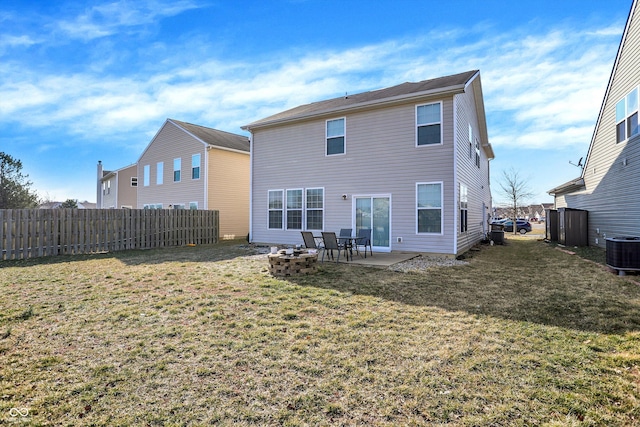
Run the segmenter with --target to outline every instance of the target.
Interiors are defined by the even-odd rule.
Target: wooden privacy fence
[[[219,226],[219,211],[197,210],[64,209],[24,209],[22,210],[0,210],[0,260],[19,259],[68,254],[79,254],[136,249],[145,249],[193,244],[209,244],[218,242]]]

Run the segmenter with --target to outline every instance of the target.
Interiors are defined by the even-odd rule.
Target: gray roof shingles
[[[449,88],[459,86],[463,86],[478,73],[478,69],[462,73],[416,82],[407,82],[387,88],[312,103],[299,106],[251,123],[242,127],[245,129],[270,123],[284,121],[342,109],[361,104],[365,104],[408,95],[431,91],[435,92]]]
[[[250,147],[248,137],[214,129],[172,119],[168,119],[173,123],[181,127],[189,132],[205,143],[217,147],[241,151],[249,153]]]

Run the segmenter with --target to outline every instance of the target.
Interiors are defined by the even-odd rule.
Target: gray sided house
[[[96,204],[98,209],[108,209],[125,208],[132,209],[136,207],[137,199],[137,165],[133,164],[113,171],[104,171],[102,164],[99,160],[97,168],[98,177],[97,194],[97,202]]]
[[[640,176],[640,134],[638,126],[638,108],[640,97],[640,8],[638,0],[634,0],[627,21],[597,121],[581,176],[550,190],[550,194],[554,195],[556,208],[570,208],[588,210],[588,244],[605,247],[606,237],[625,236],[640,236],[640,187],[637,183]]]
[[[193,209],[218,210],[220,215],[220,238],[227,239],[246,238],[249,228],[249,141],[247,137],[168,118],[143,152],[137,163],[138,186],[137,191],[137,209]]]
[[[263,243],[302,244],[301,231],[308,230],[317,235],[322,231],[338,231],[342,228],[352,228],[354,236],[359,228],[372,228],[374,251],[386,252],[394,250],[456,255],[464,252],[486,235],[491,203],[489,180],[489,160],[495,156],[488,140],[480,72],[474,71],[418,82],[405,83],[384,89],[341,97],[300,106],[254,122],[242,128],[251,132],[251,241]]]

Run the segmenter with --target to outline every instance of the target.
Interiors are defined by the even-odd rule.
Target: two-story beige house
[[[303,105],[248,124],[242,128],[251,132],[251,177],[250,238],[252,242],[302,244],[301,231],[337,231],[350,227],[355,235],[360,228],[371,228],[373,251],[400,250],[451,255],[463,253],[486,236],[491,206],[489,161],[495,156],[488,139],[480,72],[476,70],[462,73]]]
[[[133,164],[113,171],[103,170],[103,166],[100,160],[97,166],[98,179],[97,196],[97,201],[96,205],[98,209],[108,209],[125,208],[132,209],[136,207],[137,203],[137,165]]]
[[[160,209],[195,209],[218,210],[220,214],[220,239],[246,238],[249,228],[249,147],[248,137],[171,119],[167,119],[140,156],[137,163],[137,208]]]

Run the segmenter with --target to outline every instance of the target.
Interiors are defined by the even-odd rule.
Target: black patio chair
[[[316,238],[314,237],[312,232],[306,231],[301,231],[305,247],[308,249],[322,249],[322,245],[318,245],[317,241],[316,243]]]
[[[323,262],[326,251],[331,251],[330,256],[333,260],[333,250],[338,250],[338,256],[335,263],[339,262],[340,254],[341,250],[347,250],[347,245],[339,242],[335,232],[322,232],[322,236],[324,244],[323,253],[321,262]],[[348,260],[348,253],[347,258]]]
[[[359,246],[364,246],[364,251],[365,259],[367,256],[367,245],[369,248],[371,256],[373,255],[372,253],[371,236],[372,230],[363,228],[359,229],[354,243],[356,251],[359,255]]]

